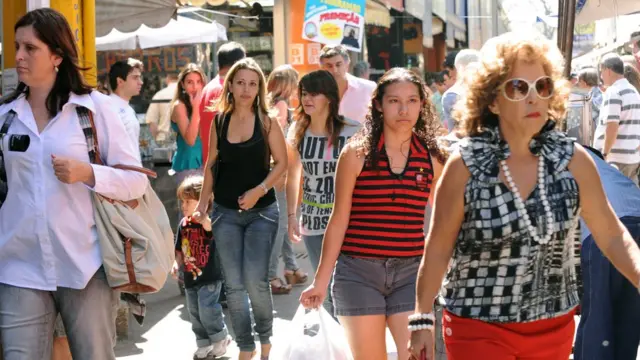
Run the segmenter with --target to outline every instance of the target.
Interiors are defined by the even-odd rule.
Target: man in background
[[[112,93],[110,96],[117,108],[120,119],[123,123],[132,143],[137,151],[138,157],[140,157],[139,144],[140,128],[140,124],[135,111],[129,104],[131,98],[140,94],[143,83],[142,75],[143,67],[143,63],[139,60],[130,58],[126,61],[118,61],[112,65],[109,71],[109,83]]]
[[[152,136],[155,139],[156,143],[162,143],[166,141],[170,138],[170,130],[169,107],[170,103],[175,95],[178,78],[178,74],[174,73],[171,73],[166,75],[166,86],[157,92],[153,97],[147,111],[145,118],[146,121],[149,125]]]
[[[338,84],[339,94],[341,100],[340,105],[339,114],[348,119],[363,123],[368,112],[372,94],[376,87],[374,82],[356,77],[348,73],[350,62],[350,57],[346,48],[342,45],[327,45],[321,50],[320,57],[320,65],[322,69],[331,73]]]
[[[603,96],[603,104],[600,110],[599,122],[594,135],[594,147],[604,155],[606,161],[614,165],[638,186],[638,173],[640,169],[640,127],[640,95],[636,89],[624,76],[624,63],[617,54],[613,53],[605,56],[601,64],[600,72],[604,85],[608,87]]]
[[[208,110],[219,98],[222,93],[226,74],[236,62],[246,57],[246,52],[244,48],[241,44],[234,42],[228,42],[221,46],[217,52],[218,74],[204,88],[202,94],[202,98],[199,109],[200,117],[200,129],[199,134],[202,145],[203,164],[207,162],[209,147],[209,139],[210,131],[216,112]]]
[[[595,68],[585,68],[578,73],[578,81],[576,86],[584,91],[586,91],[591,99],[591,111],[593,123],[592,125],[594,130],[597,126],[600,110],[602,103],[603,94],[599,87],[599,76]]]
[[[353,75],[359,78],[360,78],[368,80],[370,79],[370,66],[368,62],[364,61],[360,61],[354,65],[353,71]]]
[[[449,72],[451,77],[455,78],[455,84],[443,94],[442,101],[444,118],[443,119],[444,123],[449,131],[453,131],[456,126],[456,122],[453,118],[453,110],[456,103],[464,95],[464,88],[462,83],[464,78],[465,72],[469,71],[472,64],[478,63],[480,60],[479,52],[475,50],[465,49],[457,53],[455,60],[455,75],[451,75],[451,71]]]

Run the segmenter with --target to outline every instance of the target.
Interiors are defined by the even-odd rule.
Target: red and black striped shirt
[[[425,210],[430,194],[433,178],[433,171],[430,154],[425,144],[414,134],[411,143],[406,166],[401,174],[392,174],[388,159],[384,150],[384,139],[382,135],[379,145],[380,155],[376,171],[367,160],[357,179],[353,193],[350,218],[341,252],[349,256],[381,258],[400,257],[414,257],[422,255],[425,240],[424,227]]]

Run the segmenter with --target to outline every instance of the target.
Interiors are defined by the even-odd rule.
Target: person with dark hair
[[[580,322],[578,326],[574,348],[574,360],[636,360],[640,338],[640,296],[635,285],[630,282],[613,265],[598,247],[588,227],[582,222],[581,246],[581,264],[583,287]],[[597,150],[586,147],[595,164],[606,195],[619,221],[624,225],[638,245],[640,245],[640,189],[628,178],[598,156]]]
[[[448,73],[452,83],[451,85],[457,81],[457,72],[455,64],[455,61],[459,51],[452,51],[446,54],[443,64],[444,69],[449,72]]]
[[[299,105],[295,115],[297,119],[290,128],[288,135],[288,156],[289,162],[287,187],[288,209],[288,225],[289,237],[295,241],[303,240],[314,271],[318,268],[325,230],[333,207],[335,197],[334,184],[335,172],[339,154],[348,141],[361,127],[361,123],[339,116],[339,99],[337,83],[330,73],[324,70],[317,70],[303,76],[298,87]],[[327,296],[324,305],[330,315],[334,314],[331,297]],[[299,185],[303,183],[300,217],[298,221]]]
[[[206,77],[201,67],[194,63],[190,63],[182,70],[178,76],[178,84],[175,90],[173,98],[169,106],[169,111],[171,123],[171,129],[177,133],[177,148],[172,160],[172,169],[175,173],[176,185],[181,184],[185,178],[191,175],[202,175],[203,162],[200,137],[198,133],[200,128],[200,113],[197,109],[199,108],[201,99],[201,92],[206,81]]]
[[[442,95],[451,87],[448,84],[448,77],[449,75],[448,70],[444,70],[435,74],[434,79],[434,83],[436,88],[436,92],[432,96],[431,101],[434,105],[436,109],[439,120],[443,123],[444,117],[444,111],[442,101]]]
[[[589,96],[591,99],[591,111],[593,123],[593,129],[596,129],[603,97],[603,93],[600,89],[599,84],[599,74],[595,68],[584,68],[578,74],[578,81],[576,86],[584,91],[588,91]]]
[[[118,61],[112,65],[109,71],[109,83],[112,91],[111,98],[118,108],[120,119],[124,124],[128,134],[135,148],[139,150],[139,146],[140,124],[135,111],[129,104],[132,97],[140,94],[143,83],[142,76],[143,66],[142,62],[136,59],[130,58],[125,61]]]
[[[433,359],[434,326],[433,317],[434,299],[445,290],[444,336],[448,359],[455,360],[482,358],[496,360],[530,359],[563,360],[569,358],[574,340],[574,314],[580,302],[581,288],[579,257],[580,217],[588,225],[599,248],[634,286],[640,286],[640,250],[631,236],[614,214],[604,192],[595,165],[585,149],[556,128],[566,117],[570,87],[563,75],[563,56],[555,44],[542,37],[519,32],[503,34],[484,43],[476,70],[464,79],[465,95],[455,111],[464,137],[447,162],[435,194],[434,210],[419,272],[415,312],[410,322],[412,329],[410,348],[412,357]]]
[[[30,137],[30,145],[25,152],[10,151],[5,140],[4,163],[7,175],[8,193],[0,212],[0,331],[4,360],[51,359],[55,320],[59,314],[69,340],[71,354],[74,359],[115,360],[115,310],[119,302],[118,294],[109,286],[103,266],[100,245],[96,234],[92,192],[120,202],[141,198],[149,184],[145,174],[115,168],[114,165],[141,166],[138,154],[129,139],[111,98],[92,89],[83,79],[75,39],[70,26],[62,14],[50,8],[41,8],[27,13],[14,25],[16,50],[15,58],[19,82],[16,90],[0,102],[0,127],[8,127],[8,134],[24,134]],[[93,119],[97,144],[91,145],[84,131]],[[97,152],[104,165],[92,164]]]
[[[350,62],[350,58],[347,48],[343,45],[325,45],[321,51],[320,56],[320,67],[324,70],[329,71],[334,77],[338,85],[340,100],[339,113],[346,118],[363,123],[368,112],[372,93],[376,85],[374,82],[364,79],[356,77],[348,73]]]
[[[640,71],[638,70],[632,65],[625,63],[624,66],[624,76],[630,83],[635,88],[640,92]]]
[[[228,42],[219,47],[217,52],[218,74],[202,89],[202,99],[200,100],[198,110],[200,114],[200,123],[199,134],[202,145],[202,158],[206,163],[209,150],[209,136],[212,123],[216,113],[211,107],[212,102],[216,102],[220,100],[226,75],[233,65],[240,60],[246,58],[246,52],[244,48],[241,44],[234,42]]]
[[[399,359],[409,359],[406,345],[409,339],[408,316],[415,309],[416,277],[424,245],[424,228],[425,210],[431,193],[445,162],[445,154],[437,147],[436,136],[440,126],[433,113],[426,86],[420,76],[407,69],[395,68],[388,71],[379,81],[371,101],[371,111],[362,128],[342,150],[337,163],[333,211],[325,231],[320,261],[313,284],[301,294],[300,303],[307,308],[317,308],[323,304],[333,274],[332,296],[336,315],[346,331],[346,336],[355,359],[386,359],[385,328],[389,328],[395,341]]]
[[[616,54],[608,54],[602,60],[600,71],[604,84],[608,87],[603,96],[603,104],[600,114],[599,122],[594,135],[594,147],[603,153],[607,161],[614,165],[624,174],[638,185],[638,175],[640,167],[640,123],[636,120],[640,119],[640,95],[638,91],[624,76],[624,64],[621,58]]]

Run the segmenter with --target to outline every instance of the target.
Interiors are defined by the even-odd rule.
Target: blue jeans
[[[196,337],[196,342],[198,347],[205,347],[226,339],[228,335],[228,331],[224,322],[222,306],[219,303],[219,298],[222,287],[222,281],[216,281],[210,284],[199,285],[191,288],[186,288],[186,296],[187,304],[193,331]]]
[[[108,285],[104,271],[101,267],[83,290],[59,288],[55,291],[45,291],[0,284],[0,333],[4,360],[51,359],[54,328],[58,312],[61,316],[68,339],[72,357],[79,360],[115,360],[115,323],[116,309],[119,303],[119,294]]]
[[[277,273],[279,262],[279,255],[282,254],[285,267],[285,270],[295,271],[299,269],[294,253],[292,244],[288,237],[288,221],[286,191],[276,191],[276,198],[278,203],[279,213],[278,231],[274,243],[271,256],[269,271],[269,279],[273,279],[277,277]]]
[[[302,238],[305,244],[307,251],[309,259],[313,268],[314,273],[317,272],[321,255],[322,250],[322,246],[324,235],[302,235]],[[335,318],[335,314],[332,295],[331,291],[333,283],[333,276],[327,288],[327,295],[323,303],[324,308]]]
[[[635,360],[637,355],[640,337],[640,295],[635,285],[631,283],[619,273],[602,253],[595,243],[591,235],[582,243],[581,260],[584,288],[581,309],[581,316],[576,339],[574,354],[575,360]],[[640,217],[626,217],[621,219],[637,243],[640,243]]]
[[[268,273],[272,245],[277,231],[278,223],[278,205],[274,203],[264,208],[239,212],[235,209],[231,209],[215,204],[212,219],[214,236],[224,275],[228,308],[232,326],[236,336],[236,342],[240,350],[244,352],[250,352],[256,349],[252,330],[251,313],[252,309],[256,325],[255,329],[262,344],[269,344],[273,325],[273,304],[269,282]]]

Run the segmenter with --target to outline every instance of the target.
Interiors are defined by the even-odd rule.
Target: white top
[[[130,106],[128,101],[126,101],[114,93],[110,95],[113,102],[117,109],[118,113],[120,119],[124,125],[127,133],[138,154],[138,158],[140,158],[139,142],[140,136],[140,123],[137,117],[134,109]]]
[[[159,91],[153,96],[152,101],[148,108],[145,118],[146,123],[157,123],[158,133],[155,139],[158,143],[167,140],[171,131],[170,126],[171,125],[169,108],[170,102],[174,97],[177,86],[177,83],[171,83]]]
[[[623,164],[640,164],[640,95],[636,89],[624,78],[617,81],[613,84],[605,91],[596,130],[594,134],[594,148],[603,151],[606,128],[608,123],[618,123],[619,127],[617,137],[610,152],[607,157],[607,161]]]
[[[7,133],[30,135],[30,146],[26,152],[7,152],[8,138],[4,139],[5,150],[4,155],[8,186],[7,198],[0,210],[0,283],[26,288],[54,291],[58,286],[82,290],[103,262],[95,228],[94,213],[91,196],[92,190],[111,198],[124,201],[142,197],[148,184],[145,174],[120,170],[105,166],[92,165],[95,177],[95,187],[91,189],[82,183],[66,184],[59,181],[53,171],[51,154],[89,162],[87,143],[76,112],[76,106],[83,106],[93,112],[101,157],[107,165],[119,164],[141,166],[140,161],[131,143],[120,139],[127,138],[124,126],[117,120],[116,108],[108,97],[94,90],[90,95],[71,95],[69,101],[49,123],[42,133],[38,133],[36,123],[30,106],[23,96],[8,104],[0,105],[0,126],[5,122],[7,112],[14,110],[17,114]]]
[[[360,123],[363,123],[368,113],[372,95],[377,85],[373,82],[368,80],[356,77],[350,74],[347,74],[348,87],[342,97],[339,110],[339,114],[348,119],[354,120]]]

